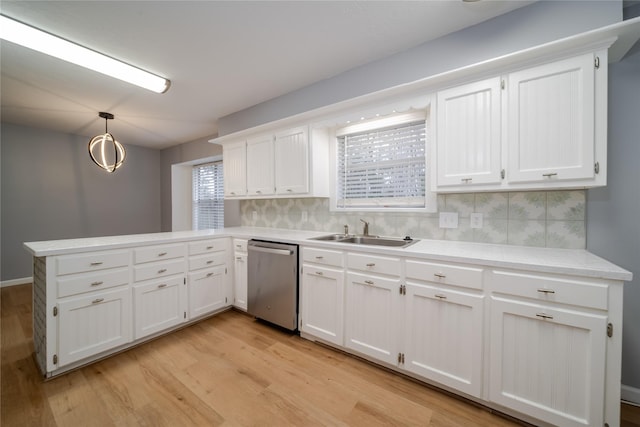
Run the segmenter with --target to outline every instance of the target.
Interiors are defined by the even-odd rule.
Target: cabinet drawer
[[[65,255],[56,257],[57,271],[57,275],[61,275],[101,270],[111,268],[129,266],[129,250],[115,251],[93,252],[83,254]]]
[[[213,252],[215,253],[201,255],[189,258],[189,271],[197,270],[202,268],[211,267],[219,265],[224,265],[226,261],[226,252]]]
[[[386,257],[367,254],[347,253],[347,264],[349,269],[361,270],[362,271],[397,276],[401,275],[401,262],[399,258]]]
[[[165,262],[160,262],[148,264],[149,265],[136,266],[134,272],[134,280],[139,281],[168,276],[171,275],[184,273],[185,267],[184,259],[176,259]]]
[[[424,281],[435,282],[433,283],[466,287],[476,289],[482,289],[482,281],[483,269],[481,268],[457,265],[408,260],[405,265],[406,269],[406,277]]]
[[[492,291],[512,295],[524,297],[542,301],[560,303],[606,310],[608,306],[608,285],[558,277],[548,276],[540,274],[531,274],[496,270],[492,272],[490,284]]]
[[[82,293],[110,288],[129,284],[129,268],[120,268],[93,273],[85,273],[56,279],[57,287],[57,292],[58,298],[61,298]]]
[[[247,248],[248,242],[246,239],[233,239],[233,247],[235,252],[247,252]]]
[[[321,249],[304,247],[303,250],[303,261],[310,262],[318,264],[329,265],[339,267],[344,267],[344,262],[343,253],[339,251]]]
[[[164,245],[144,247],[134,249],[134,263],[138,264],[166,259],[171,259],[185,256],[184,255],[184,244],[172,244],[168,245]]]
[[[189,255],[195,255],[202,254],[210,252],[222,251],[226,250],[227,239],[221,238],[222,239],[206,240],[198,241],[189,243]]]

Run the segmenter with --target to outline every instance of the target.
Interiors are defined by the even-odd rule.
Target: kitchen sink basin
[[[311,240],[330,241],[349,244],[362,245],[386,246],[389,247],[406,247],[418,241],[406,237],[405,239],[388,237],[370,236],[359,236],[339,234],[331,234],[329,235],[321,236],[309,239]]]

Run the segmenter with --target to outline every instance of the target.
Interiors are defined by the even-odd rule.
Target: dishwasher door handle
[[[248,247],[250,251],[254,251],[267,253],[280,255],[284,255],[288,256],[293,254],[293,251],[286,249],[279,249],[273,248],[254,245],[252,245]]]

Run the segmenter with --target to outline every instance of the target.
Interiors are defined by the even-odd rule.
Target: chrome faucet
[[[344,234],[346,237],[349,233],[349,229],[348,224],[345,224],[344,227]]]
[[[363,235],[365,236],[369,236],[369,222],[363,220],[363,219],[359,219],[364,223],[363,231]]]

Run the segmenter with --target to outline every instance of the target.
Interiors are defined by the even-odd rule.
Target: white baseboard
[[[621,396],[622,400],[636,405],[640,405],[640,389],[629,386],[623,384],[621,387]]]
[[[25,278],[21,278],[3,281],[0,282],[0,288],[8,287],[17,285],[26,284],[32,283],[32,277],[23,277]]]

